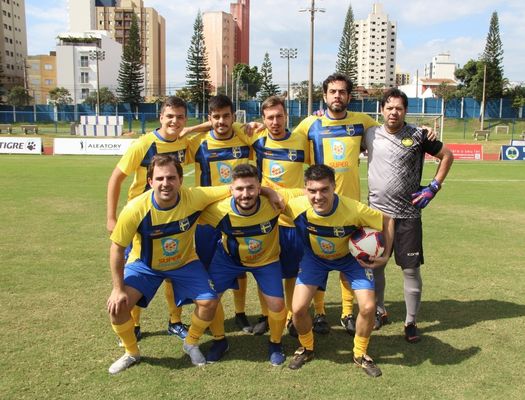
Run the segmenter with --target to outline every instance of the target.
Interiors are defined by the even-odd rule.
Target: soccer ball
[[[377,257],[382,255],[384,251],[384,240],[382,232],[369,227],[360,227],[351,234],[349,240],[349,248],[350,252],[354,257],[363,261],[368,262],[370,257]]]

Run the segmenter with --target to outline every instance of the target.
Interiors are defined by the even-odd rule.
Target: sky
[[[521,0],[428,0],[383,0],[381,4],[389,19],[396,22],[398,30],[396,63],[403,72],[409,72],[413,78],[418,70],[422,76],[425,64],[430,63],[433,57],[442,52],[450,53],[453,61],[461,66],[471,59],[476,59],[483,53],[492,13],[498,12],[500,32],[504,53],[504,75],[512,82],[525,83],[525,2]],[[279,49],[285,47],[298,49],[298,57],[290,61],[291,82],[297,82],[308,79],[309,50],[310,46],[310,13],[298,11],[310,8],[311,0],[252,0],[250,11],[251,26],[250,35],[250,65],[261,67],[265,52],[269,53],[273,71],[273,81],[284,88],[287,82],[287,60],[280,58]],[[144,0],[144,7],[154,7],[166,20],[166,34],[167,86],[180,88],[185,82],[187,52],[193,32],[193,24],[198,11],[229,11],[230,1],[210,0],[188,1]],[[316,13],[315,19],[314,62],[314,82],[318,83],[334,71],[339,43],[348,6],[352,6],[355,20],[366,19],[375,1],[317,0],[314,4],[325,11]],[[54,50],[57,35],[68,30],[67,0],[25,0],[29,55],[46,54]]]

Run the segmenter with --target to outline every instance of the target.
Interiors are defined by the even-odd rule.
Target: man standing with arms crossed
[[[441,188],[453,162],[453,154],[442,142],[429,140],[425,132],[414,126],[405,123],[408,101],[407,96],[398,89],[390,89],[384,95],[381,102],[381,109],[384,119],[383,126],[369,128],[365,136],[365,146],[368,151],[368,168],[369,206],[383,212],[391,217],[389,229],[393,237],[393,248],[396,263],[401,267],[403,273],[406,310],[404,334],[408,343],[417,343],[420,339],[415,320],[421,303],[422,284],[420,265],[424,263],[422,237],[421,209],[427,206]],[[384,267],[373,270],[376,283],[377,313],[381,315],[387,314],[384,303],[385,275]],[[425,154],[429,154],[440,160],[435,176],[431,183],[425,187],[420,187]]]

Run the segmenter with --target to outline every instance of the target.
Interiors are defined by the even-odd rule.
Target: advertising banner
[[[123,155],[135,139],[97,139],[61,138],[56,138],[54,141],[54,154],[71,155]]]
[[[41,154],[42,150],[42,142],[41,138],[8,137],[0,137],[0,153],[7,154]]]
[[[501,160],[518,161],[524,161],[525,159],[525,146],[502,146],[501,151]]]
[[[479,161],[483,160],[483,145],[479,144],[445,144],[452,152],[455,160],[472,160]],[[431,160],[435,158],[427,154],[425,156],[425,160]]]

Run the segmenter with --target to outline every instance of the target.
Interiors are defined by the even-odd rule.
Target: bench
[[[483,140],[488,141],[490,135],[490,131],[486,130],[475,130],[473,136],[474,136],[474,140],[485,139]]]
[[[26,134],[29,132],[33,132],[34,134],[38,134],[38,126],[36,125],[20,125],[20,127],[25,135]]]
[[[10,124],[0,124],[0,132],[5,131],[7,131],[10,135],[12,132],[12,125]]]

